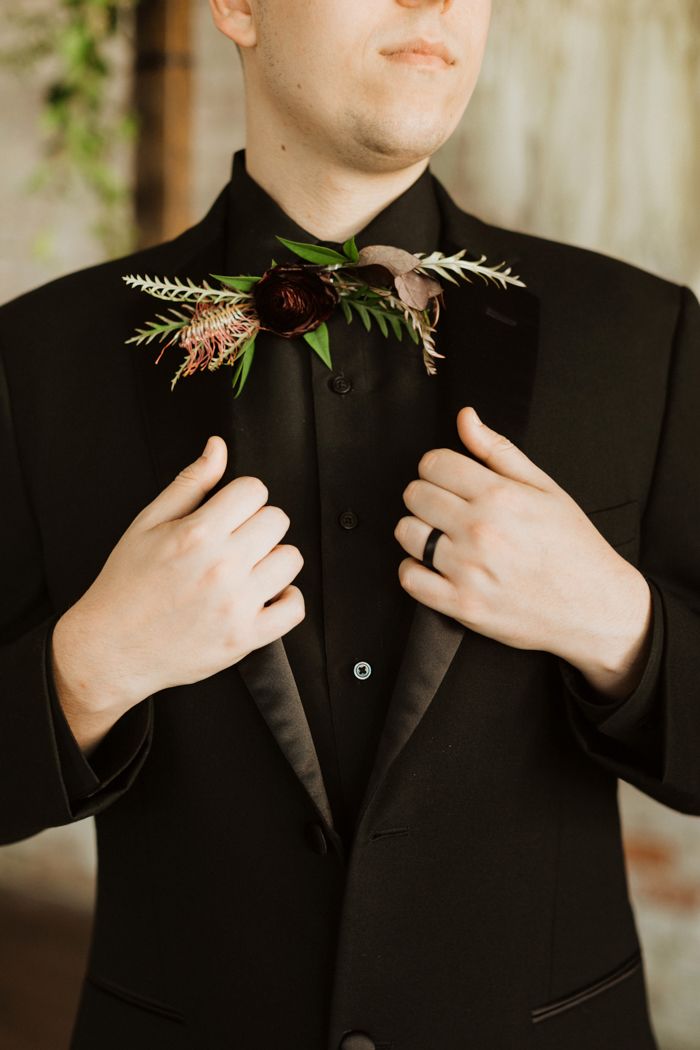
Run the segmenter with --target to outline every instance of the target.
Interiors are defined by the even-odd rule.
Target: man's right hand
[[[291,521],[281,508],[265,504],[269,493],[261,479],[240,475],[203,503],[203,499],[224,473],[228,451],[222,437],[211,437],[206,454],[184,469],[129,525],[87,592],[55,623],[52,640],[52,661],[56,682],[66,713],[90,715],[109,714],[109,723],[145,698],[165,688],[199,681],[233,664],[252,651],[282,636],[305,617],[303,593],[290,582],[301,569],[304,560],[297,546],[279,543]],[[84,734],[94,744],[99,734]]]

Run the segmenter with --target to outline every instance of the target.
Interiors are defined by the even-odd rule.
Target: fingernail
[[[474,415],[476,422],[482,425],[483,425],[481,420],[477,413],[475,407],[474,409],[472,405],[472,411]]]
[[[202,458],[207,458],[210,450],[212,439],[213,438],[209,437],[205,446],[202,454]]]

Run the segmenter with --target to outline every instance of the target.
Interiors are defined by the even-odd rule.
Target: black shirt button
[[[316,822],[309,822],[306,826],[307,839],[312,849],[319,854],[325,855],[328,851],[328,845],[324,831],[320,824]]]
[[[330,377],[329,382],[330,389],[339,394],[346,394],[352,390],[353,383],[348,378],[341,374]]]
[[[360,1031],[353,1031],[347,1033],[343,1036],[339,1045],[339,1050],[376,1050],[375,1042],[365,1033]]]
[[[355,512],[350,509],[341,512],[338,518],[339,524],[344,528],[349,530],[355,528],[358,523],[358,517]]]

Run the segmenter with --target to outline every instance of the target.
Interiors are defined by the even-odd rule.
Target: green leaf
[[[409,334],[415,343],[418,344],[420,341],[419,333],[418,332],[413,325],[409,322],[406,326],[408,330]]]
[[[260,279],[260,277],[251,275],[243,275],[235,277],[223,276],[222,275],[210,274],[209,276],[214,278],[226,286],[241,292],[248,292]]]
[[[394,314],[388,314],[387,318],[392,327],[394,334],[399,341],[402,341],[403,326],[400,318]]]
[[[294,253],[307,261],[317,264],[334,263],[347,263],[347,257],[331,249],[307,243],[293,241],[277,236],[278,240]]]
[[[242,391],[249,371],[252,363],[255,347],[256,331],[246,342],[240,354],[234,369],[234,374],[231,386],[235,389],[237,381],[240,380],[238,391],[233,395],[236,399]]]
[[[367,310],[363,304],[357,301],[351,299],[350,301],[357,311],[363,322],[367,331],[370,331],[371,325],[371,319]]]
[[[386,320],[385,316],[381,310],[377,309],[373,309],[372,312],[381,331],[384,337],[388,337],[388,329]]]
[[[352,311],[345,297],[341,297],[340,304],[348,324],[352,323]]]
[[[322,322],[316,329],[302,334],[305,340],[319,356],[329,369],[333,368],[331,360],[329,344],[329,335],[326,323]]]
[[[342,249],[344,254],[352,263],[356,263],[359,258],[359,251],[356,245],[354,235],[343,244]]]

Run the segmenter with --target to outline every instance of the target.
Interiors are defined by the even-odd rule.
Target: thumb
[[[555,481],[540,468],[506,437],[482,423],[476,411],[471,405],[460,410],[457,416],[457,427],[460,438],[467,448],[473,453],[488,467],[500,475],[550,491],[558,487]]]
[[[220,436],[210,436],[200,457],[180,471],[169,485],[160,492],[158,496],[141,511],[136,520],[145,528],[150,528],[163,522],[186,516],[197,508],[209,490],[213,488],[223,475],[227,461],[227,447],[225,442]]]

